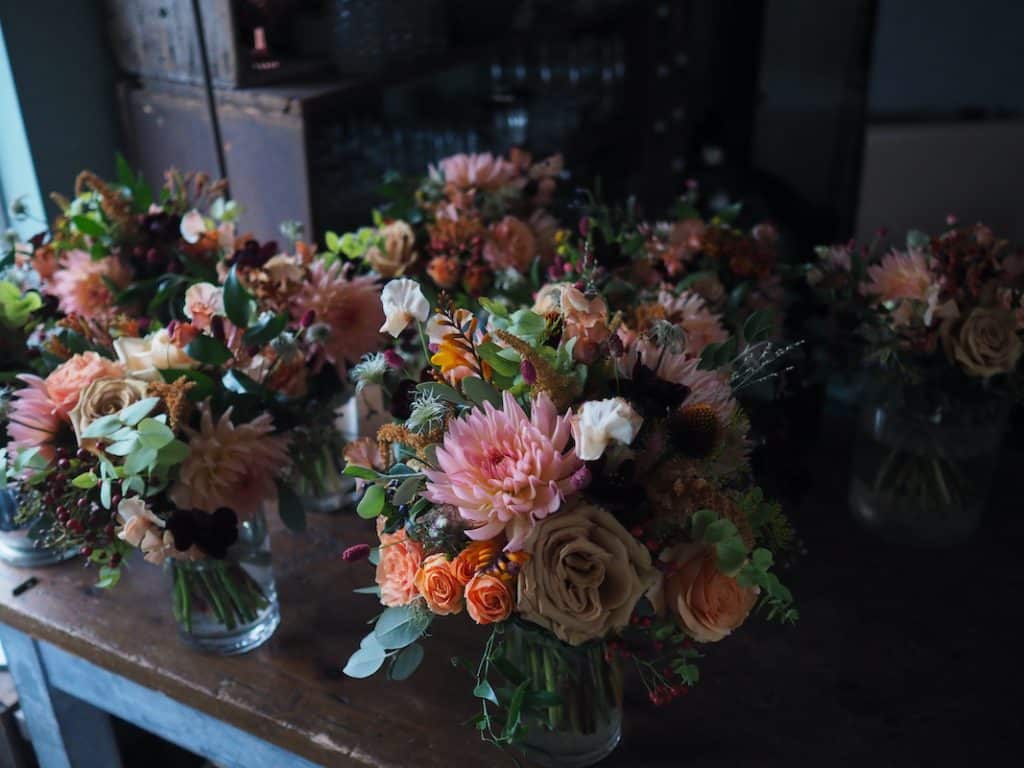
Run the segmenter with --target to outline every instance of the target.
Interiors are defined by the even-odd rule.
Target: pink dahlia
[[[720,316],[711,312],[701,296],[691,291],[686,291],[675,297],[670,291],[662,290],[659,295],[659,303],[665,308],[667,319],[684,330],[686,338],[686,352],[691,355],[699,356],[706,346],[712,343],[719,343],[728,339],[728,334],[722,326]]]
[[[291,315],[298,321],[310,312],[316,323],[325,325],[326,336],[322,343],[326,359],[341,370],[345,363],[354,364],[365,355],[379,348],[381,344],[380,328],[385,319],[381,303],[381,290],[372,276],[347,277],[340,262],[327,267],[317,259],[310,267],[308,280],[291,300]]]
[[[491,226],[483,251],[484,257],[495,270],[512,269],[524,274],[529,271],[537,250],[536,239],[530,226],[522,220],[512,216],[506,216],[500,221]]]
[[[113,301],[114,296],[109,285],[122,288],[130,281],[130,273],[117,258],[92,259],[89,253],[81,250],[71,250],[61,258],[59,268],[53,275],[49,285],[49,291],[58,298],[60,310],[66,314],[75,314],[90,319],[111,317],[117,310]]]
[[[446,183],[458,189],[474,188],[484,190],[493,190],[509,184],[517,175],[517,169],[513,164],[500,157],[496,157],[489,153],[481,154],[459,154],[441,160],[439,164]]]
[[[881,301],[892,301],[903,299],[926,301],[931,288],[935,283],[935,278],[929,267],[925,254],[919,250],[913,249],[908,252],[892,251],[884,256],[880,264],[873,265],[867,269],[868,282],[862,285],[862,290],[865,294],[875,296]]]
[[[56,406],[48,395],[45,382],[37,376],[26,374],[17,376],[26,386],[14,392],[11,401],[8,417],[7,431],[9,439],[8,449],[12,454],[38,447],[43,458],[51,463],[55,457],[54,440],[63,423]]]
[[[67,418],[78,402],[80,394],[88,385],[101,378],[122,378],[125,374],[125,369],[122,364],[108,359],[92,351],[87,351],[73,356],[52,371],[45,380],[46,391],[56,410],[62,417]]]
[[[490,403],[451,424],[437,453],[438,470],[425,470],[428,480],[425,497],[437,504],[451,504],[457,508],[461,517],[473,526],[466,534],[474,540],[489,540],[504,532],[508,539],[506,550],[518,550],[536,522],[558,511],[567,495],[573,492],[572,475],[583,466],[574,449],[567,449],[571,434],[570,414],[559,417],[550,399],[544,393],[532,401],[532,415],[528,417],[512,395],[505,391],[502,410],[495,409]]]
[[[271,434],[274,430],[271,415],[264,413],[245,424],[232,424],[230,408],[215,422],[207,403],[202,408],[199,429],[183,428],[190,452],[180,466],[178,476],[170,492],[171,501],[181,509],[197,509],[210,513],[221,507],[229,507],[243,520],[258,512],[261,504],[277,497],[275,478],[287,469],[290,462],[287,450],[288,438]]]

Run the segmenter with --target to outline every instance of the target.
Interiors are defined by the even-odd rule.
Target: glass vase
[[[581,768],[595,764],[613,752],[620,741],[622,724],[622,674],[616,660],[606,661],[605,644],[601,641],[571,647],[544,631],[513,623],[504,633],[504,657],[530,680],[530,690],[557,693],[559,704],[536,711],[524,712],[525,736],[518,745],[533,763],[552,768]]]
[[[299,497],[305,512],[316,514],[333,514],[352,506],[356,501],[355,480],[342,474],[344,461],[334,446],[324,445],[315,457],[311,457],[307,465],[294,475],[292,482],[293,489]]]
[[[229,548],[225,559],[209,558],[197,561],[169,560],[172,579],[172,596],[173,612],[183,641],[197,650],[225,655],[241,654],[254,649],[265,642],[272,636],[280,621],[279,607],[271,560],[270,543],[265,515],[262,511],[251,519],[240,523],[238,541]]]
[[[935,408],[905,398],[877,400],[861,409],[848,501],[855,517],[865,525],[889,537],[937,546],[959,542],[971,534],[977,527],[987,502],[1010,408],[1002,398]]]
[[[77,550],[47,546],[45,542],[47,532],[41,520],[34,524],[20,523],[17,518],[18,500],[16,492],[10,488],[0,488],[0,561],[10,566],[32,568],[57,564],[77,556]]]

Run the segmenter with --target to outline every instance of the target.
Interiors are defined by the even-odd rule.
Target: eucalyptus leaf
[[[429,625],[432,617],[430,613],[419,608],[414,604],[387,608],[381,615],[376,624],[374,634],[379,643],[388,650],[402,648],[411,644],[421,637]]]
[[[148,447],[140,447],[128,455],[123,466],[125,472],[129,475],[136,475],[148,469],[156,463],[157,453],[155,449]]]
[[[364,519],[373,519],[379,515],[384,506],[385,500],[385,493],[383,487],[376,485],[371,485],[366,490],[362,498],[357,506],[357,514]]]
[[[160,401],[158,397],[147,397],[121,410],[118,415],[122,423],[129,426],[134,426],[137,424],[153,410]]]
[[[352,477],[370,481],[376,480],[379,474],[374,470],[352,464],[347,464],[341,473],[345,476]]]
[[[424,655],[424,649],[420,644],[415,643],[404,648],[394,656],[388,672],[389,679],[399,681],[407,679],[413,674],[422,662]]]
[[[502,404],[501,394],[490,384],[477,377],[467,377],[460,382],[464,392],[468,398],[481,407],[487,401],[496,408],[500,408]]]
[[[415,496],[422,483],[421,478],[417,477],[405,479],[402,483],[395,491],[392,498],[392,502],[396,507],[411,502]]]
[[[153,449],[158,451],[168,445],[175,439],[173,431],[166,425],[152,418],[144,418],[138,425],[139,442],[145,447]]]
[[[107,437],[122,427],[122,423],[118,414],[110,414],[101,417],[90,423],[82,433],[82,437],[95,439]]]
[[[107,454],[121,457],[125,457],[132,453],[138,446],[138,440],[134,435],[131,438],[114,443],[108,446],[104,449]]]
[[[347,676],[360,679],[370,677],[380,669],[387,657],[386,652],[381,648],[360,648],[350,657],[343,670]]]

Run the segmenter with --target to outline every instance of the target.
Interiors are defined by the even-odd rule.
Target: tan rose
[[[626,625],[637,602],[657,577],[647,551],[607,510],[585,503],[580,504],[548,517],[536,525],[526,541],[524,549],[531,555],[519,574],[517,608],[523,618],[550,630],[564,642],[575,645],[599,638]]]
[[[414,249],[415,243],[415,235],[409,224],[401,220],[396,220],[381,227],[379,232],[383,239],[383,248],[375,246],[369,249],[366,255],[367,260],[372,268],[382,276],[388,278],[402,275],[406,269],[415,262],[417,255]]]
[[[429,609],[435,614],[446,615],[459,613],[462,609],[462,585],[456,577],[451,563],[444,554],[436,554],[428,557],[421,563],[414,580],[415,586],[426,602]]]
[[[754,588],[742,589],[733,577],[723,574],[716,566],[713,551],[700,544],[691,543],[678,546],[663,553],[661,560],[671,564],[671,569],[650,595],[651,602],[658,608],[665,608],[675,621],[697,642],[717,642],[742,625],[757,601],[758,590]]]
[[[482,625],[496,623],[506,620],[511,615],[513,599],[511,591],[505,581],[498,577],[492,575],[480,573],[473,577],[467,584],[465,588],[465,595],[468,615],[477,623]]]
[[[960,323],[954,320],[945,322],[942,331],[942,340],[948,358],[952,361],[958,363],[969,376],[988,378],[995,375],[1012,371],[1018,364],[1024,347],[1016,332],[1017,322],[1012,312],[1000,307],[975,308]]]
[[[76,405],[69,415],[79,445],[83,444],[82,433],[92,422],[101,417],[116,413],[146,397],[148,386],[146,382],[138,379],[116,378],[103,378],[92,382],[83,390]]]

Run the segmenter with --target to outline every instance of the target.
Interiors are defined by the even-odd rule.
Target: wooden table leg
[[[0,624],[0,640],[3,644],[34,749],[41,768],[121,768],[122,764],[108,713],[52,687],[40,656],[38,642],[31,637],[6,625]]]

